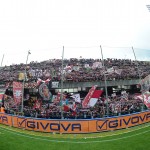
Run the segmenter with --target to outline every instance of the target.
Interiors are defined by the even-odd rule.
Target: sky
[[[36,61],[41,61],[56,58],[62,59],[62,51],[64,45],[64,58],[101,58],[100,44],[102,48],[104,58],[119,58],[134,59],[132,48],[134,48],[137,59],[146,60],[150,60],[150,12],[145,5],[150,5],[150,0],[6,0],[4,1],[0,1],[0,59],[3,66],[18,63],[25,63],[26,61],[28,50],[32,51],[27,62]]]

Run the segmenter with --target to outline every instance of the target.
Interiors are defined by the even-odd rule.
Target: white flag
[[[70,97],[74,98],[75,102],[81,103],[80,94],[75,94]]]

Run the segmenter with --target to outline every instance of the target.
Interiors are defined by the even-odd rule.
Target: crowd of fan
[[[114,97],[110,96],[108,97],[108,101],[105,100],[105,96],[99,98],[97,102],[94,107],[82,108],[82,103],[76,103],[76,110],[73,111],[71,108],[66,110],[64,110],[64,107],[63,107],[58,104],[51,103],[47,104],[43,104],[41,108],[39,109],[35,109],[32,104],[30,105],[25,105],[24,108],[24,113],[23,115],[27,117],[43,118],[52,119],[61,119],[63,115],[64,120],[65,119],[85,119],[102,118],[108,116],[112,116],[125,115],[127,114],[139,112],[146,109],[146,107],[141,100],[133,98],[136,96],[134,95],[127,95],[129,96],[125,98],[122,96],[117,95],[117,96]],[[20,115],[20,114],[16,112],[19,112],[19,108],[13,107],[15,108],[5,108],[6,112],[7,113],[11,114]],[[70,98],[69,103],[71,103],[74,101],[71,99]]]
[[[50,78],[54,81],[60,81],[61,79],[61,74],[63,71],[64,79],[64,83],[65,81],[78,82],[82,82],[91,81],[104,80],[104,71],[106,74],[107,80],[111,80],[128,79],[128,80],[133,79],[138,79],[140,74],[142,78],[143,78],[150,74],[150,62],[138,61],[137,62],[132,60],[126,59],[105,59],[103,64],[102,59],[80,59],[72,58],[70,59],[65,59],[64,62],[64,68],[62,72],[61,70],[62,64],[62,60],[58,59],[53,59],[41,62],[31,62],[27,65],[23,64],[19,64],[7,66],[2,67],[0,73],[0,81],[11,81],[18,80],[19,73],[24,73],[26,69],[28,81],[36,81],[38,77],[39,78],[43,80]],[[110,73],[110,71],[108,74],[107,70],[111,68],[113,68],[114,71]]]

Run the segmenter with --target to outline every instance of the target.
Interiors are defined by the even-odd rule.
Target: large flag
[[[103,92],[102,90],[95,90],[88,104],[89,107],[94,107],[97,102],[98,98],[100,97]]]
[[[71,97],[76,101],[74,102],[81,103],[80,94],[79,93],[77,94],[73,94]]]
[[[143,80],[142,79],[140,83],[142,92],[144,92],[149,91],[150,87],[150,75],[146,76]]]
[[[93,86],[92,87],[89,91],[88,93],[84,99],[82,103],[82,106],[83,108],[87,108],[88,106],[88,104],[93,94],[96,89],[97,85]]]
[[[138,98],[143,101],[144,99],[144,104],[148,107],[146,108],[150,108],[150,92],[145,92],[145,94],[144,92],[142,96],[142,94],[138,96],[135,96]]]
[[[18,105],[21,103],[22,97],[23,96],[22,93],[23,87],[22,82],[15,82],[14,80],[13,85],[13,95],[15,104]]]
[[[44,81],[41,85],[40,83],[39,89],[39,93],[40,95],[43,99],[44,100],[50,100],[52,95],[51,96],[51,92],[50,92],[48,87],[46,83]]]
[[[47,80],[43,80],[39,78],[37,80],[37,85],[35,86],[38,86],[42,83],[48,84],[51,80],[50,78],[45,79]]]

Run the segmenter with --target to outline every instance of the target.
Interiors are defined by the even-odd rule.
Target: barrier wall
[[[148,111],[142,112],[134,114],[123,116],[108,118],[97,119],[89,120],[52,120],[33,118],[28,118],[19,116],[15,116],[6,114],[0,113],[0,123],[3,124],[8,125],[19,128],[23,128],[27,130],[31,130],[43,132],[47,132],[66,133],[90,133],[95,132],[110,131],[118,129],[121,129],[138,125],[145,123],[150,122],[150,110]]]

